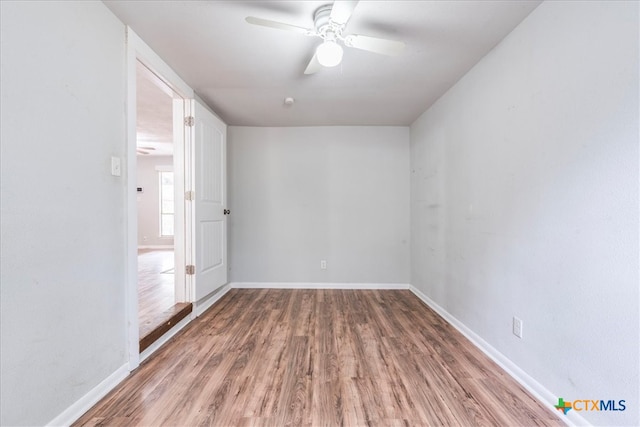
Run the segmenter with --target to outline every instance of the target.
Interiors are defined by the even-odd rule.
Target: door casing
[[[176,299],[190,302],[185,276],[186,257],[189,256],[186,239],[186,233],[188,218],[185,212],[184,195],[186,170],[189,166],[185,157],[185,146],[189,146],[191,133],[184,123],[184,118],[195,95],[193,89],[186,84],[131,28],[127,26],[127,92],[126,115],[127,120],[126,151],[126,171],[125,175],[126,195],[126,228],[125,275],[124,282],[126,287],[125,292],[127,339],[129,370],[135,369],[140,364],[139,341],[137,272],[138,243],[137,238],[136,143],[136,63],[140,62],[152,72],[177,94],[179,98],[174,98],[174,170],[176,194],[176,232],[174,238],[174,246],[176,250],[176,273],[177,283],[181,283],[176,290]]]

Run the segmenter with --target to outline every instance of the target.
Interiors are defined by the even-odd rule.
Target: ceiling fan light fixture
[[[341,46],[336,43],[335,41],[327,40],[317,47],[316,52],[317,57],[318,61],[322,66],[327,67],[332,67],[337,66],[341,62],[343,54],[343,50]]]
[[[294,25],[249,16],[245,18],[249,24],[258,25],[320,38],[324,41],[318,46],[304,71],[305,75],[313,74],[325,67],[334,67],[341,63],[343,52],[342,46],[338,42],[348,47],[390,56],[395,56],[401,53],[406,46],[404,42],[356,34],[345,34],[345,28],[360,0],[335,0],[331,3],[321,6],[314,12],[313,19],[314,24],[313,28],[305,28]]]

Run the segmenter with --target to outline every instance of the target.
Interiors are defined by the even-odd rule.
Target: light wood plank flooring
[[[174,282],[174,274],[170,272],[174,265],[174,250],[153,250],[145,249],[138,251],[138,277],[139,333],[141,338],[150,334],[156,327],[160,325],[174,314],[175,295]]]
[[[205,314],[190,324],[78,421],[76,425],[146,425],[283,426],[294,425],[317,426],[483,425],[496,426],[564,425],[551,409],[538,402],[459,333],[408,291],[344,290],[247,290],[233,289]]]

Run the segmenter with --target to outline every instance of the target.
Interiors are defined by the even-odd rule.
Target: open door
[[[193,270],[192,281],[193,301],[198,302],[227,283],[227,257],[226,242],[227,238],[226,203],[226,125],[195,99],[192,104],[193,128],[192,160],[191,191],[188,196],[191,201],[191,209],[192,226],[191,232],[192,242],[191,263],[188,268]]]

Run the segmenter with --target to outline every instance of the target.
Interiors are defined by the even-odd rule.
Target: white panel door
[[[224,212],[226,205],[226,125],[197,101],[194,101],[193,114],[194,118],[193,183],[194,199],[193,204],[194,214],[193,236],[195,252],[192,257],[195,267],[195,296],[194,301],[198,301],[220,287],[227,283],[227,252],[226,248],[227,232],[226,216]]]

